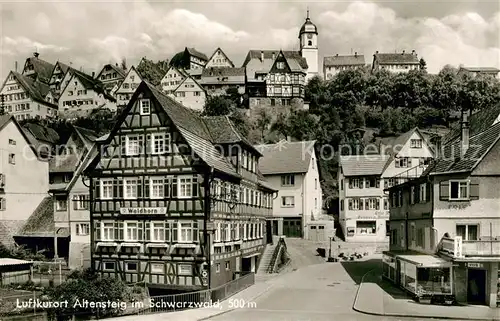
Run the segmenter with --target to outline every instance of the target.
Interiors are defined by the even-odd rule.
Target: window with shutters
[[[143,115],[149,115],[151,111],[150,104],[150,100],[148,99],[142,99],[139,101],[140,105],[140,114]]]
[[[411,159],[408,157],[403,157],[401,158],[396,158],[395,161],[395,167],[398,168],[407,168],[411,167]]]
[[[198,231],[197,222],[178,222],[178,241],[181,243],[189,243],[198,242]]]
[[[184,198],[197,197],[198,195],[198,182],[197,177],[198,176],[195,175],[191,176],[182,176],[178,178],[178,197],[180,198]]]
[[[141,151],[142,140],[142,136],[136,135],[129,135],[125,137],[125,144],[126,142],[125,148],[126,146],[125,152],[127,156],[130,156],[139,155]]]
[[[170,152],[170,146],[171,142],[170,137],[170,133],[157,133],[151,135],[151,148],[152,154],[162,154],[168,152]]]
[[[363,210],[363,202],[361,199],[355,198],[352,198],[348,199],[348,209],[351,210]]]
[[[77,210],[88,210],[89,208],[89,195],[74,195],[73,198],[74,209]]]
[[[112,222],[103,222],[101,226],[102,231],[101,232],[101,239],[104,241],[113,241],[114,239],[114,223]]]
[[[136,199],[138,196],[138,180],[136,179],[125,179],[124,182],[123,188],[124,194],[124,198],[127,199]]]
[[[165,197],[165,183],[164,179],[151,179],[150,182],[150,198],[153,199],[160,199]]]
[[[81,236],[85,236],[89,235],[90,229],[89,223],[80,223],[76,224],[76,235]]]
[[[452,200],[468,200],[469,198],[469,182],[465,180],[460,180],[462,181],[450,181],[449,184],[449,199]]]
[[[378,210],[379,208],[379,199],[377,198],[367,198],[369,199],[365,199],[365,210]]]
[[[103,199],[112,199],[113,197],[113,179],[101,179],[100,182],[100,198]]]
[[[365,183],[365,187],[368,188],[379,188],[380,186],[380,182],[379,178],[375,177],[368,177],[364,180]]]

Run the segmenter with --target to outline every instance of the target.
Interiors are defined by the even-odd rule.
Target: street
[[[263,320],[285,320],[289,321],[326,320],[343,320],[347,321],[374,320],[402,320],[401,318],[381,317],[358,313],[352,309],[359,283],[365,273],[377,267],[381,263],[378,257],[364,261],[359,261],[336,263],[326,263],[314,264],[319,261],[310,247],[297,245],[303,245],[304,241],[293,241],[287,243],[293,261],[295,256],[299,257],[300,264],[294,263],[294,270],[267,280],[267,282],[273,285],[270,290],[259,297],[253,302],[237,302],[243,307],[208,319],[217,321],[230,320],[246,321]],[[420,319],[404,318],[410,321]]]

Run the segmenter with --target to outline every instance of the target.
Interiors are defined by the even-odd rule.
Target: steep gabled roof
[[[384,64],[413,64],[411,65],[419,64],[419,60],[417,55],[412,53],[375,53],[374,56],[378,63],[383,65]]]
[[[145,90],[149,90],[163,110],[171,120],[174,125],[193,151],[203,162],[217,171],[237,177],[239,177],[233,165],[229,163],[223,155],[221,155],[214,145],[214,140],[206,124],[198,114],[179,103],[159,90],[153,85],[144,80],[139,86],[126,108],[124,108],[118,119],[115,126],[109,135],[98,139],[99,144],[104,144],[112,138],[116,133],[139,95]]]
[[[303,72],[307,71],[308,67],[306,59],[302,57],[298,51],[291,51],[269,50],[250,50],[247,55],[243,63],[242,67],[246,67],[247,74],[250,78],[254,78],[256,73],[268,73],[274,64],[281,51],[292,71]]]
[[[324,63],[323,63],[325,67],[334,66],[364,66],[365,64],[365,60],[364,55],[337,55],[335,56],[328,56],[324,57]]]
[[[36,79],[40,81],[45,83],[49,83],[54,67],[54,65],[37,57],[31,57],[27,58],[26,63],[31,63],[37,76]]]
[[[381,175],[389,162],[391,156],[387,155],[349,155],[347,156],[340,156],[340,160],[339,163],[342,169],[344,176],[360,176]]]
[[[460,67],[460,70],[462,70],[470,72],[478,72],[495,73],[499,73],[500,71],[500,69],[493,67]]]
[[[308,141],[294,142],[282,141],[275,144],[256,145],[255,147],[263,156],[259,161],[259,169],[263,175],[274,175],[292,173],[305,173],[308,171],[315,142],[316,141]]]
[[[450,142],[443,147],[443,153],[442,158],[438,159],[430,175],[436,175],[445,173],[460,172],[469,172],[475,169],[477,166],[491,149],[500,139],[500,122],[475,135],[470,137],[469,142],[469,147],[465,153],[464,157],[460,157],[461,153],[461,139]]]
[[[73,79],[73,78],[77,78],[81,83],[85,89],[92,90],[99,94],[101,94],[107,99],[115,103],[116,99],[108,94],[103,83],[97,78],[92,78],[92,76],[86,74],[80,71],[71,68],[72,76],[66,87],[61,91],[64,92]]]
[[[208,57],[204,54],[194,48],[190,48],[186,47],[185,49],[189,54],[205,61],[208,61]]]
[[[46,84],[39,81],[35,81],[29,77],[13,71],[11,71],[10,74],[13,75],[16,80],[27,92],[31,99],[44,104],[53,108],[57,108],[57,105],[50,103],[45,100],[46,95],[50,92],[50,87]]]
[[[191,80],[198,86],[201,91],[206,92],[204,88],[190,75],[186,76],[181,82],[174,90],[174,92],[178,91],[183,85],[187,80]]]
[[[245,75],[245,68],[243,67],[239,68],[227,67],[207,67],[209,68],[204,68],[202,72],[202,78],[205,77],[244,77]]]
[[[17,232],[15,236],[34,237],[54,237],[56,230],[55,231],[54,212],[54,205],[52,197],[45,197],[40,203],[28,219],[22,228]],[[58,232],[57,236],[68,236],[70,231],[66,230]]]
[[[470,137],[484,131],[489,127],[493,125],[500,117],[500,102],[488,108],[484,108],[471,115],[469,118],[469,131]],[[446,144],[452,141],[460,138],[461,134],[461,126],[460,122],[454,125],[449,133],[443,137],[443,143]]]
[[[118,92],[121,88],[123,85],[123,84],[127,78],[132,72],[133,70],[142,82],[142,77],[139,72],[138,72],[134,66],[132,66],[129,70],[124,78],[125,79],[121,82],[120,83],[116,91],[114,92]]]
[[[229,58],[225,53],[219,46],[212,54],[210,58],[207,61],[207,63],[210,62],[217,52],[220,51],[225,57],[231,66],[234,68],[235,66],[231,59],[229,59]]]
[[[27,130],[39,141],[47,142],[51,144],[56,145],[60,142],[60,138],[58,133],[53,129],[36,123],[26,123],[23,127]]]
[[[103,67],[97,76],[96,79],[99,79],[101,75],[105,70],[107,66],[111,67],[112,69],[118,73],[118,75],[122,77],[122,78],[125,77],[126,73],[124,70],[117,66],[112,64],[107,64],[103,66]]]
[[[210,116],[208,117],[203,117],[203,121],[206,123],[214,143],[219,144],[230,144],[241,143],[245,145],[251,149],[256,153],[262,156],[259,150],[258,150],[243,136],[237,131],[228,116]]]

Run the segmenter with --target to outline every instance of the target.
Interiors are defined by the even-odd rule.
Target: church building
[[[304,88],[308,80],[318,74],[318,29],[310,20],[308,10],[306,19],[299,32],[299,42],[300,50],[250,50],[247,55],[242,66],[245,70],[247,79],[246,88],[250,108],[261,106],[289,106],[302,108],[304,104]]]

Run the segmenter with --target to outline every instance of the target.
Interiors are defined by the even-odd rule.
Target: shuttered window
[[[469,199],[469,182],[467,181],[450,181],[449,184],[449,199],[452,200],[464,200]]]

